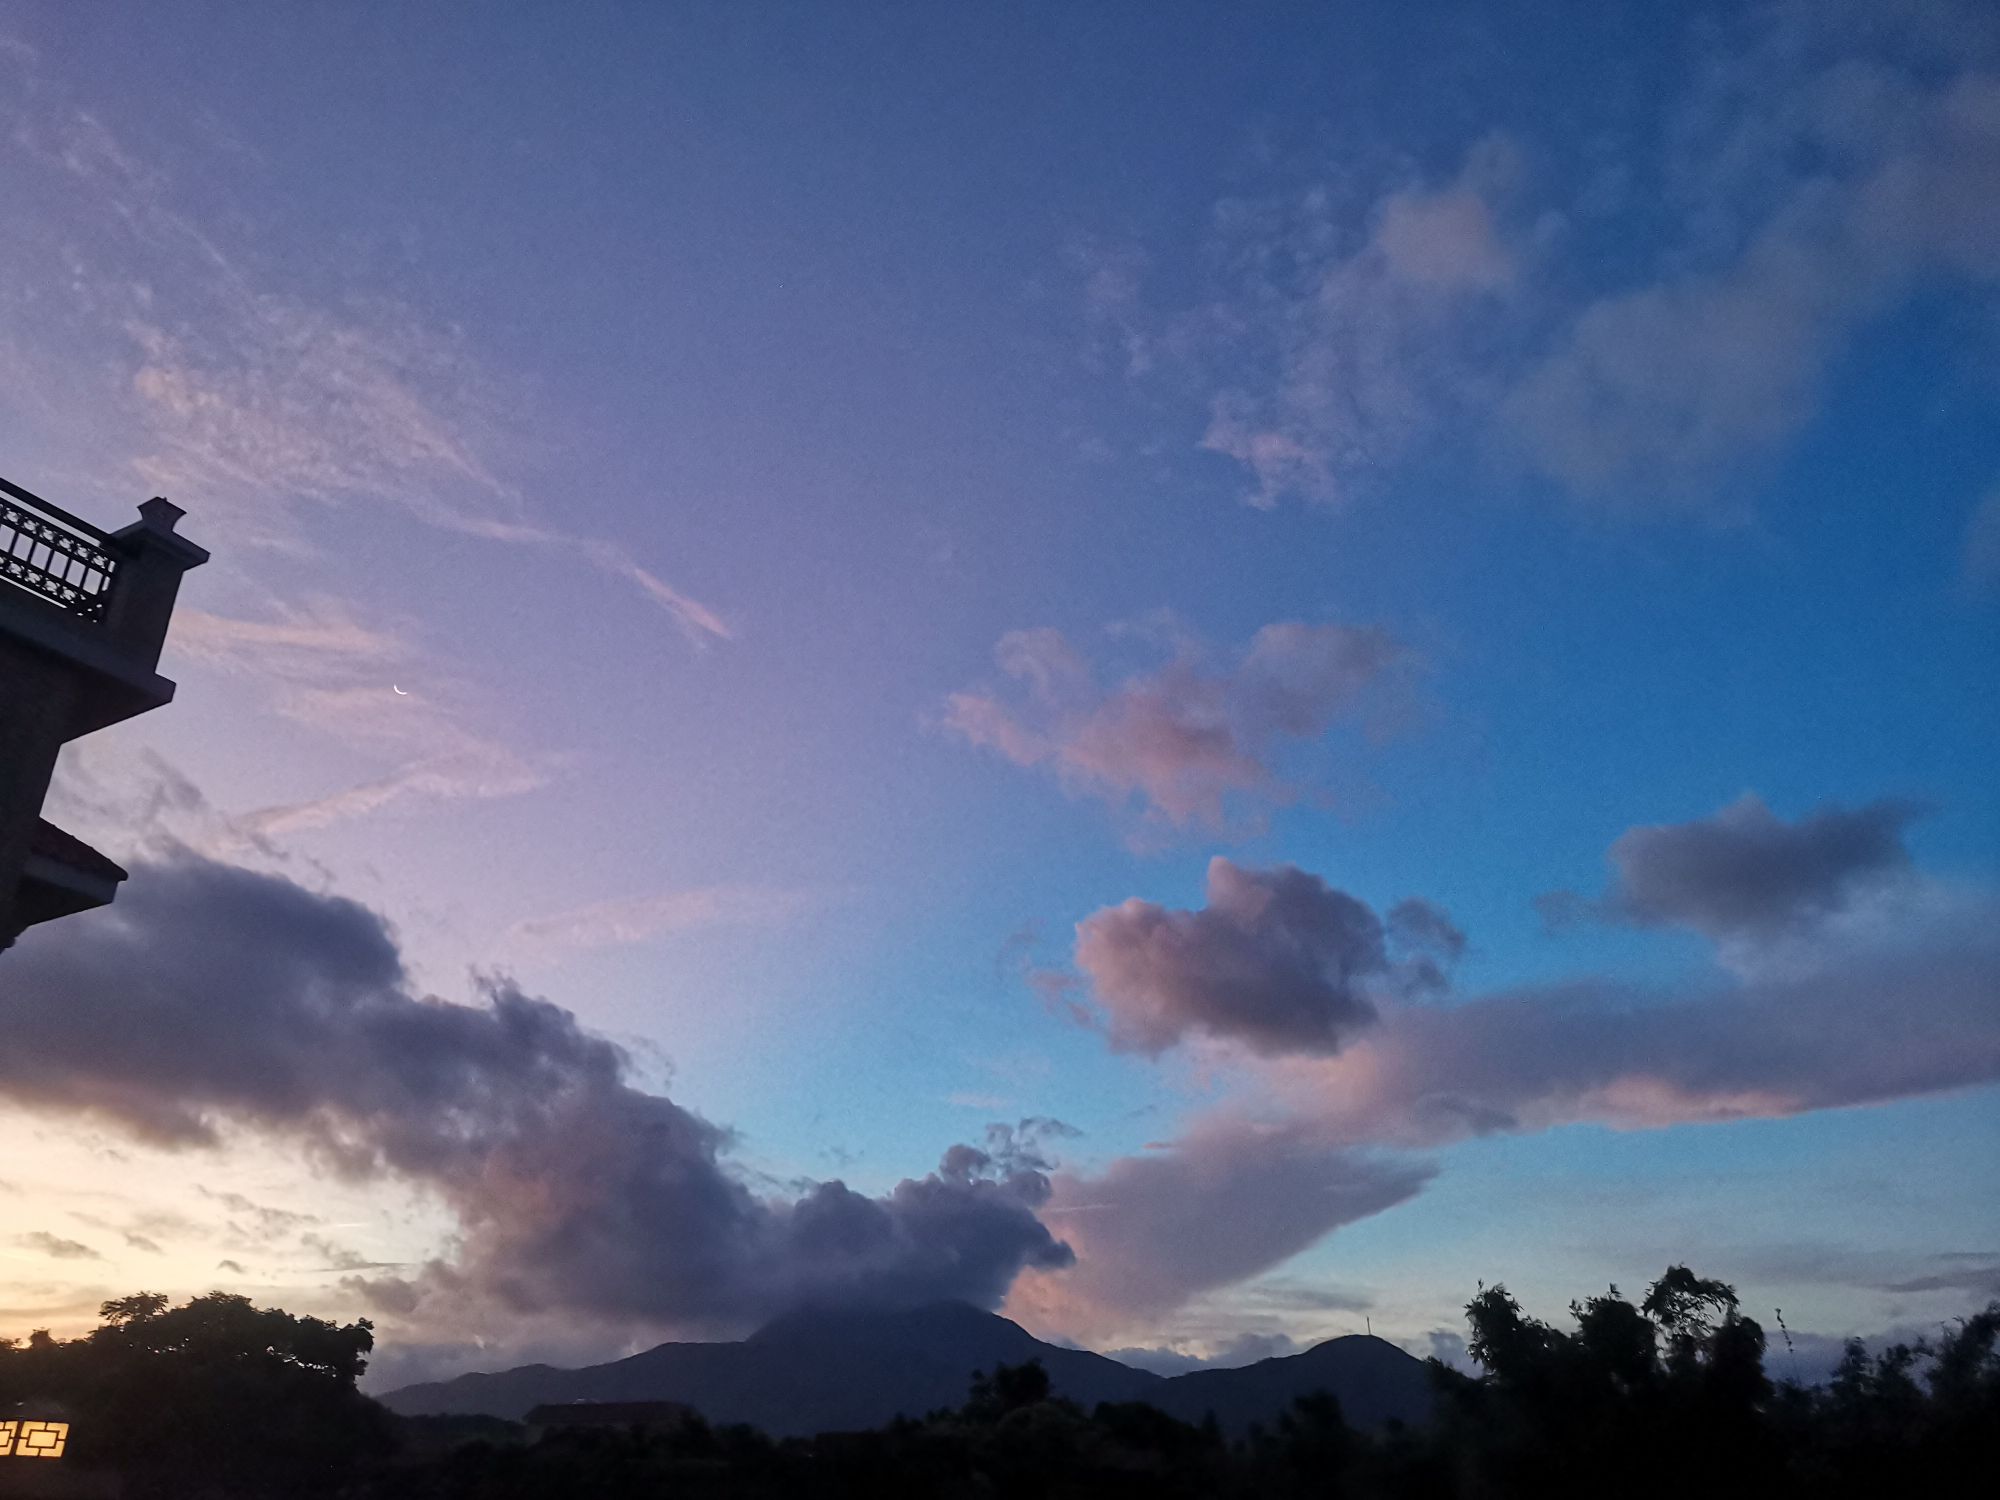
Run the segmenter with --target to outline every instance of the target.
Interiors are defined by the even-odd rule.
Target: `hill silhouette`
[[[517,1420],[535,1405],[576,1401],[673,1400],[692,1405],[716,1426],[746,1423],[777,1437],[865,1429],[959,1404],[974,1371],[1039,1361],[1048,1374],[1051,1392],[1089,1409],[1101,1402],[1144,1402],[1196,1423],[1211,1409],[1228,1432],[1277,1417],[1295,1397],[1324,1389],[1336,1395],[1356,1426],[1373,1427],[1392,1417],[1420,1423],[1431,1405],[1422,1362],[1383,1340],[1358,1336],[1333,1340],[1300,1354],[1233,1370],[1202,1371],[1169,1379],[1129,1367],[1096,1353],[1045,1343],[1006,1318],[958,1302],[898,1311],[807,1309],[783,1315],[741,1342],[665,1344],[618,1361],[574,1369],[537,1365],[402,1387],[379,1398],[401,1415],[487,1415]]]
[[[1369,1335],[1350,1335],[1328,1340],[1296,1355],[1275,1357],[1239,1368],[1200,1370],[1173,1377],[1143,1399],[1170,1415],[1196,1424],[1212,1413],[1226,1434],[1239,1435],[1253,1422],[1269,1423],[1299,1397],[1322,1391],[1337,1396],[1345,1422],[1358,1429],[1378,1429],[1393,1419],[1412,1426],[1428,1419],[1433,1405],[1432,1385],[1424,1362],[1388,1341]]]

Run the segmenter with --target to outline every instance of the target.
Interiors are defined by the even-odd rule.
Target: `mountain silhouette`
[[[1333,1340],[1300,1354],[1229,1371],[1202,1371],[1169,1380],[1094,1353],[1045,1343],[1002,1316],[948,1301],[905,1311],[806,1308],[781,1316],[740,1343],[667,1343],[618,1361],[575,1369],[538,1365],[407,1386],[379,1397],[390,1409],[406,1415],[481,1414],[518,1420],[535,1405],[588,1401],[672,1400],[689,1404],[715,1425],[748,1423],[776,1437],[866,1429],[964,1403],[973,1371],[1040,1360],[1054,1392],[1089,1409],[1104,1401],[1145,1401],[1193,1422],[1212,1409],[1225,1430],[1237,1431],[1253,1420],[1271,1421],[1296,1396],[1323,1389],[1337,1395],[1354,1426],[1375,1426],[1390,1416],[1417,1423],[1427,1415],[1430,1400],[1422,1363],[1382,1340],[1357,1336]]]
[[[1196,1423],[1212,1412],[1224,1432],[1238,1435],[1252,1422],[1269,1423],[1299,1396],[1323,1390],[1338,1397],[1345,1420],[1353,1428],[1373,1430],[1394,1419],[1413,1426],[1428,1420],[1433,1402],[1426,1364],[1390,1342],[1370,1335],[1351,1335],[1328,1340],[1296,1355],[1270,1358],[1244,1367],[1194,1371],[1168,1380],[1143,1398],[1169,1414]]]

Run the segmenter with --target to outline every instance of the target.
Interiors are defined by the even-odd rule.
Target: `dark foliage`
[[[252,1306],[247,1298],[215,1292],[173,1308],[159,1294],[143,1293],[102,1304],[103,1325],[84,1338],[65,1342],[36,1333],[21,1347],[0,1343],[0,1412],[22,1402],[53,1403],[67,1411],[73,1425],[65,1464],[118,1471],[132,1497],[337,1493],[395,1446],[394,1419],[354,1388],[374,1340],[368,1321],[344,1325]]]
[[[58,1401],[76,1413],[79,1461],[123,1472],[131,1495],[345,1494],[359,1500],[509,1500],[513,1497],[925,1497],[929,1500],[1354,1496],[1354,1500],[1509,1500],[1513,1497],[1744,1495],[1820,1500],[1963,1491],[1992,1465],[2000,1417],[2000,1303],[1943,1330],[1939,1341],[1868,1352],[1856,1341],[1826,1387],[1773,1384],[1763,1370],[1764,1334],[1727,1285],[1671,1267],[1635,1306],[1616,1290],[1572,1305],[1569,1329],[1532,1319],[1502,1287],[1482,1288],[1466,1308],[1477,1377],[1431,1362],[1438,1414],[1426,1428],[1354,1429],[1332,1395],[1306,1396],[1232,1443],[1214,1419],[1193,1425],[1140,1402],[1105,1402],[1091,1411],[1056,1395],[1038,1362],[977,1373],[963,1406],[867,1431],[775,1440],[748,1426],[714,1427],[698,1419],[674,1430],[531,1430],[491,1418],[396,1419],[353,1390],[373,1338],[367,1324],[334,1325],[215,1294],[174,1309],[146,1294],[104,1305],[105,1325],[83,1340],[0,1345],[0,1402]]]

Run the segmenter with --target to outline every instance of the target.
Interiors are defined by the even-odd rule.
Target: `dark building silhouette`
[[[25,927],[111,902],[126,872],[40,815],[60,747],[72,740],[170,702],[176,686],[155,671],[183,573],[208,561],[208,553],[174,532],[183,511],[160,497],[139,506],[140,520],[109,534],[0,478],[0,948],[6,948]]]

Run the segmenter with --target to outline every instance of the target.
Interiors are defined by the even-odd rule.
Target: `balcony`
[[[182,574],[208,560],[207,552],[174,532],[183,511],[161,497],[142,503],[136,523],[107,533],[10,481],[0,478],[0,643],[64,661],[74,685],[62,738],[72,739],[169,702],[174,688],[156,670]],[[43,710],[57,712],[45,691]]]
[[[49,601],[82,620],[103,621],[108,613],[112,591],[124,558],[118,540],[17,485],[0,478],[0,580]]]

